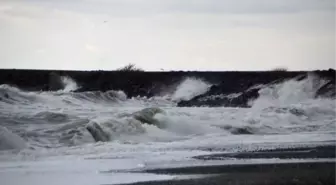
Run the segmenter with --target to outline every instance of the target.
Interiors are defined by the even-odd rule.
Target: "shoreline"
[[[285,185],[301,185],[305,184],[314,185],[330,185],[335,184],[335,169],[336,161],[331,162],[315,162],[293,163],[267,164],[232,165],[205,166],[199,167],[186,167],[161,170],[163,169],[146,170],[147,173],[162,174],[170,175],[171,174],[179,174],[174,180],[153,181],[140,182],[125,184],[123,185],[193,185],[191,184],[200,185],[220,185],[224,184],[233,185]],[[200,177],[185,179],[184,180],[183,175],[200,175]],[[209,175],[211,176],[202,177],[202,175]],[[182,178],[178,178],[180,174]]]
[[[213,165],[209,164],[192,166],[159,168],[140,170],[130,172],[162,175],[171,175],[176,176],[173,180],[153,181],[139,182],[127,184],[128,185],[187,185],[191,184],[200,185],[220,185],[224,184],[235,185],[288,185],[301,185],[305,184],[316,185],[330,185],[335,184],[335,173],[336,163],[335,159],[336,145],[325,145],[327,146],[303,147],[283,149],[265,150],[250,152],[228,153],[208,155],[198,156],[192,158],[204,161],[224,161],[229,158],[246,159],[247,163],[237,164],[225,164]],[[281,160],[290,159],[327,159],[327,161],[303,161],[271,163],[248,163],[248,160],[251,159],[268,159],[273,158]]]

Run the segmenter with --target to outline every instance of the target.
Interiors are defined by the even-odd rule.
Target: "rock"
[[[195,97],[190,100],[186,101],[182,101],[178,102],[178,107],[189,107],[194,106],[198,107],[200,106],[217,107],[221,106],[228,107],[249,107],[249,101],[253,100],[259,97],[258,91],[263,87],[282,83],[287,80],[292,79],[299,81],[306,79],[308,74],[304,73],[296,76],[275,76],[264,79],[259,79],[257,78],[253,80],[254,82],[247,80],[246,84],[227,83],[226,81],[212,86],[209,91],[201,95]],[[329,70],[330,71],[315,72],[314,74],[323,79],[329,80],[329,82],[324,85],[317,90],[315,97],[322,97],[335,98],[336,95],[335,90],[335,71]],[[252,88],[253,85],[260,85],[262,86]]]
[[[315,95],[316,98],[323,97],[331,98],[336,96],[335,81],[330,81],[328,82],[318,89]]]
[[[238,93],[234,96],[230,96],[230,94],[212,95],[211,96],[212,92],[211,91],[203,95],[194,98],[188,101],[180,101],[178,104],[179,107],[198,106],[202,106],[217,107],[221,106],[228,107],[249,107],[248,102],[249,104],[249,101],[254,99],[258,97],[259,93],[258,92],[260,88],[255,88],[257,89],[248,90],[244,92],[240,93]]]
[[[174,89],[179,82],[187,77],[191,77],[201,79],[215,85],[210,88],[208,92],[194,98],[188,102],[179,102],[180,106],[204,106],[202,105],[215,106],[227,105],[234,106],[246,106],[246,99],[249,99],[249,96],[255,96],[255,94],[244,93],[251,87],[258,84],[267,84],[277,80],[281,81],[285,79],[293,78],[301,75],[301,79],[309,72],[315,73],[320,77],[324,78],[330,81],[334,84],[335,78],[335,70],[332,69],[320,71],[283,71],[227,72],[197,72],[193,71],[185,72],[178,71],[166,72],[139,72],[101,71],[69,71],[47,70],[22,70],[0,69],[0,84],[8,84],[12,86],[16,86],[22,90],[33,91],[50,90],[54,91],[63,89],[64,86],[59,76],[68,76],[75,80],[80,87],[76,92],[93,91],[99,91],[104,92],[110,90],[119,90],[124,91],[128,98],[140,96],[152,97],[164,94]],[[234,99],[220,100],[218,103],[217,100],[204,104],[196,99],[211,96],[229,95],[233,93],[243,93],[243,95]],[[317,94],[325,94],[326,89],[322,88]]]

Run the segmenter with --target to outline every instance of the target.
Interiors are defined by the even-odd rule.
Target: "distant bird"
[[[107,21],[104,21],[104,23],[107,23]]]

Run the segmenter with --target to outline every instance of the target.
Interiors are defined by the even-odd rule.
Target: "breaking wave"
[[[172,98],[173,101],[189,100],[195,97],[196,96],[203,94],[208,91],[211,86],[212,85],[200,79],[194,78],[189,77],[182,81],[178,86],[175,92],[173,93]]]
[[[334,82],[319,77],[313,74],[309,74],[306,76],[300,76],[287,80],[279,80],[266,84],[257,84],[247,88],[239,92],[222,93],[217,90],[227,91],[221,87],[213,84],[209,91],[188,101],[182,101],[177,104],[181,107],[188,106],[194,106],[201,107],[199,106],[216,107],[243,107],[264,108],[270,106],[283,106],[310,101],[314,101],[316,99],[334,99],[336,94]]]
[[[0,150],[7,150],[22,149],[26,147],[26,143],[25,142],[21,137],[16,134],[15,134],[6,128],[1,126],[0,127]]]
[[[313,75],[309,75],[304,79],[299,81],[295,79],[292,79],[279,84],[270,85],[260,89],[258,92],[260,96],[256,99],[251,101],[250,104],[254,107],[264,108],[271,106],[279,107],[301,103],[314,100],[316,96],[316,92],[323,86],[328,82]]]
[[[4,84],[2,85],[0,85],[0,102],[5,102],[11,104],[19,103],[20,104],[29,104],[37,100],[39,98],[37,97],[36,97],[35,93],[29,92],[25,92],[20,90],[19,88]]]
[[[70,88],[60,91],[56,92],[30,92],[24,91],[18,88],[7,85],[0,85],[0,102],[8,103],[13,104],[17,103],[22,104],[29,104],[39,102],[46,102],[50,103],[51,102],[58,103],[62,102],[69,103],[81,103],[78,101],[101,102],[108,102],[127,101],[127,95],[122,91],[116,91],[112,90],[104,92],[99,91],[77,92],[70,92],[70,89],[75,90]]]
[[[79,88],[76,82],[77,81],[75,81],[71,78],[67,76],[62,76],[61,79],[62,83],[64,87],[65,88],[61,91],[65,92],[69,92],[77,90]]]
[[[69,94],[73,97],[79,100],[94,102],[109,102],[114,101],[112,102],[121,101],[126,101],[127,99],[127,95],[122,91],[117,91],[111,90],[109,91],[104,92],[98,91],[93,91],[76,93]]]
[[[174,142],[192,140],[199,137],[198,142],[202,143],[202,139],[214,137],[214,142],[223,142],[232,136],[241,135],[268,135],[302,133],[335,133],[335,104],[333,99],[316,97],[317,90],[329,82],[312,75],[304,79],[300,80],[294,79],[275,84],[255,86],[246,90],[258,89],[259,97],[250,100],[251,108],[233,108],[219,107],[215,108],[205,107],[176,107],[176,102],[183,100],[190,100],[196,96],[203,94],[209,91],[211,84],[200,79],[192,78],[186,78],[178,86],[169,99],[164,97],[140,98],[134,98],[128,99],[124,92],[112,90],[104,92],[97,91],[85,92],[74,92],[78,87],[75,81],[68,78],[63,78],[65,86],[64,90],[56,92],[29,92],[7,85],[0,85],[0,112],[6,127],[0,127],[0,150],[19,149],[30,147],[54,148],[68,146],[75,146],[96,142],[86,128],[93,123],[102,127],[103,131],[111,136],[110,141],[135,144],[145,142]],[[161,107],[164,111],[154,116],[157,124],[143,123],[131,116],[136,112],[149,107]],[[214,95],[220,98],[235,98],[240,96],[245,92],[238,92],[234,94]],[[14,120],[20,120],[20,124],[10,124]]]

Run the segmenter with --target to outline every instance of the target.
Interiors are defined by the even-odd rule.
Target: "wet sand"
[[[200,185],[225,185],[223,184],[232,185],[302,185],[306,184],[311,185],[331,185],[335,184],[335,162],[312,162],[310,163],[298,163],[276,164],[240,165],[226,166],[228,165],[214,166],[191,167],[159,170],[151,170],[151,172],[155,173],[176,174],[184,175],[191,174],[213,174],[213,176],[202,178],[181,179],[161,181],[154,181],[133,183],[129,185],[193,185],[191,184]]]
[[[143,173],[164,174],[168,174],[177,176],[175,180],[155,181],[132,183],[132,185],[189,185],[193,184],[198,185],[265,185],[302,185],[306,184],[311,185],[330,185],[335,184],[335,146],[320,146],[318,147],[288,149],[283,149],[254,152],[247,152],[232,154],[219,154],[204,156],[197,156],[196,159],[203,160],[224,160],[228,157],[234,157],[238,159],[258,159],[267,158],[290,159],[330,159],[326,162],[298,162],[288,163],[266,164],[246,164],[224,165],[201,166],[155,169],[149,169],[142,171]],[[209,175],[208,177],[183,179],[183,175],[205,175]]]

